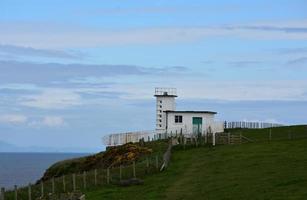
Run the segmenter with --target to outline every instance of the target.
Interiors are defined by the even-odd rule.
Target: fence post
[[[44,195],[44,184],[42,180],[41,185],[41,197],[45,196]]]
[[[197,137],[193,138],[195,139],[195,144],[197,148],[198,146],[198,142]]]
[[[240,131],[240,144],[242,144],[242,133]]]
[[[74,173],[73,175],[73,190],[75,193],[76,189],[76,177]]]
[[[146,157],[146,164],[147,170],[149,167],[149,159],[150,158]]]
[[[83,188],[86,189],[86,171],[84,171],[83,174]]]
[[[108,167],[107,169],[107,184],[111,183],[110,182],[110,172]]]
[[[186,148],[186,137],[184,137],[183,139],[184,147],[184,151]]]
[[[1,197],[0,195],[1,199],[0,197],[1,200],[5,200],[5,188],[3,186],[1,189]]]
[[[52,194],[55,194],[55,181],[53,176],[52,181]]]
[[[63,192],[66,192],[66,187],[65,176],[64,174],[62,178],[63,184]]]
[[[18,200],[18,190],[17,185],[14,185],[14,192],[15,196],[14,194],[15,200]]]
[[[212,136],[212,145],[215,146],[215,141],[216,137],[215,139],[215,133],[213,133]]]
[[[120,165],[119,170],[119,178],[121,182],[122,179],[122,165]]]
[[[94,172],[94,183],[96,187],[97,184],[97,169],[95,169]]]
[[[230,131],[227,136],[228,138],[228,144],[230,144]]]
[[[29,182],[28,189],[28,200],[31,200],[32,199],[31,188],[31,184]]]
[[[136,170],[135,161],[133,161],[133,177],[136,178]]]
[[[269,141],[273,140],[272,139],[272,131],[270,127],[269,132]]]
[[[156,169],[159,170],[158,156],[157,154],[156,156],[156,160],[155,158],[156,164]]]

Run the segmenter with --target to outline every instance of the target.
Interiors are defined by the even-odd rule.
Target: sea
[[[19,186],[24,186],[30,183],[34,183],[43,176],[46,169],[56,162],[67,159],[81,157],[90,154],[82,153],[0,153],[0,187],[4,187],[8,189],[12,189],[15,185]]]

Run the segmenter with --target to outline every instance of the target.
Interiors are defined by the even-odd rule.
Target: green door
[[[193,128],[193,134],[196,136],[200,137],[202,132],[202,118],[200,117],[194,117],[192,118]]]

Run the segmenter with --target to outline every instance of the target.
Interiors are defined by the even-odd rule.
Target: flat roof
[[[153,96],[158,97],[177,97],[177,95],[163,94],[165,95],[161,94],[162,95],[158,94],[157,96],[157,94]]]
[[[167,110],[163,112],[170,113],[199,113],[204,114],[202,113],[211,114],[217,114],[217,112],[209,111],[179,111]]]

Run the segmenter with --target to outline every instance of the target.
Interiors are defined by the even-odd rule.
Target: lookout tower
[[[166,115],[165,111],[175,111],[176,109],[176,105],[175,98],[177,97],[177,93],[176,88],[155,88],[155,95],[154,95],[156,98],[156,131],[159,135],[159,133],[164,133],[166,130],[166,126],[167,122]]]

